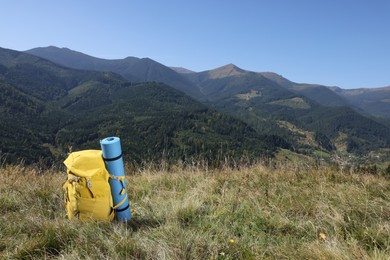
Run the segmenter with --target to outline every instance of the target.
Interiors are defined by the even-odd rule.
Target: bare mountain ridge
[[[344,89],[337,87],[331,87],[318,84],[298,83],[291,81],[274,72],[254,72],[242,69],[233,64],[229,64],[212,70],[190,74],[185,74],[184,76],[195,84],[200,86],[202,93],[207,93],[201,86],[206,80],[215,79],[220,79],[233,76],[248,77],[261,76],[290,91],[299,95],[302,95],[325,106],[333,106],[340,107],[345,106],[350,107],[361,113],[366,113],[375,116],[390,118],[390,87],[374,88]]]
[[[183,75],[185,77],[199,88],[208,98],[215,99],[215,96],[225,97],[228,89],[236,88],[236,92],[250,92],[251,90],[256,91],[259,86],[266,86],[274,88],[282,88],[298,95],[304,96],[322,105],[329,106],[352,106],[347,99],[339,95],[327,87],[319,85],[313,84],[295,83],[273,72],[256,72],[245,70],[233,64],[229,64],[215,69],[192,74],[188,73]],[[225,87],[230,84],[224,81],[225,78],[229,78],[230,81],[236,81],[234,85],[229,88]],[[216,84],[216,82],[210,85],[210,81],[219,79],[221,84]],[[239,85],[237,81],[241,81]],[[243,87],[245,85],[248,87]]]
[[[233,64],[229,64],[212,70],[195,73],[182,75],[185,77],[196,86],[197,86],[206,97],[209,102],[214,102],[239,95],[258,92],[262,92],[266,89],[273,92],[278,92],[277,96],[284,97],[287,91],[289,96],[290,92],[271,80],[268,79],[259,73],[245,70]]]

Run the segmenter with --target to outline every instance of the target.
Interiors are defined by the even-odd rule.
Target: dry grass
[[[327,168],[311,169],[290,165],[278,166],[274,169],[258,165],[237,170],[229,169],[210,171],[178,167],[169,171],[148,169],[135,172],[127,171],[128,190],[134,215],[130,223],[83,223],[66,220],[62,199],[62,183],[66,177],[64,172],[49,170],[43,174],[31,167],[15,166],[5,166],[0,169],[0,259],[203,259],[257,259],[262,258],[285,259],[390,259],[390,180],[380,176],[344,173]]]

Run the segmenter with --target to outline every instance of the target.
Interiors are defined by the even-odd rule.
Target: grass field
[[[310,168],[292,164],[278,165],[272,168],[259,165],[239,169],[201,170],[197,167],[175,167],[168,171],[163,168],[136,170],[127,169],[128,192],[132,206],[133,218],[127,223],[84,223],[66,220],[62,194],[62,184],[66,177],[65,172],[53,169],[43,172],[34,167],[14,166],[3,166],[0,171],[0,259],[260,259],[264,258],[279,259],[390,259],[390,179],[377,175],[351,173],[329,168]]]

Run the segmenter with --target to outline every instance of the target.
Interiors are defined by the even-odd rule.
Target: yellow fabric
[[[126,199],[126,197],[124,197],[121,202],[120,202],[116,205],[112,208],[115,209],[116,209],[125,203]]]
[[[116,180],[121,182],[122,188],[121,192],[119,193],[122,195],[124,195],[126,191],[125,188],[124,182],[125,178],[125,176],[117,176],[111,175],[109,172],[109,177]],[[118,203],[120,204],[114,206],[114,208],[115,208],[119,207],[121,203]]]
[[[83,150],[85,151],[72,152],[64,162],[67,168],[68,177],[63,186],[66,211],[69,219],[78,218],[81,220],[90,220],[94,219],[111,221],[114,217],[113,204],[110,187],[108,182],[109,174],[106,169],[102,156],[102,152],[99,150]]]

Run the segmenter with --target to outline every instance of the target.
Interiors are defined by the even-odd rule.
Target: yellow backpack
[[[112,197],[109,182],[108,183],[109,175],[106,169],[102,156],[102,152],[99,150],[83,150],[85,151],[72,152],[64,162],[67,168],[67,172],[68,176],[66,181],[63,186],[66,212],[69,219],[77,218],[81,220],[102,220],[111,221],[114,217],[114,210]]]

